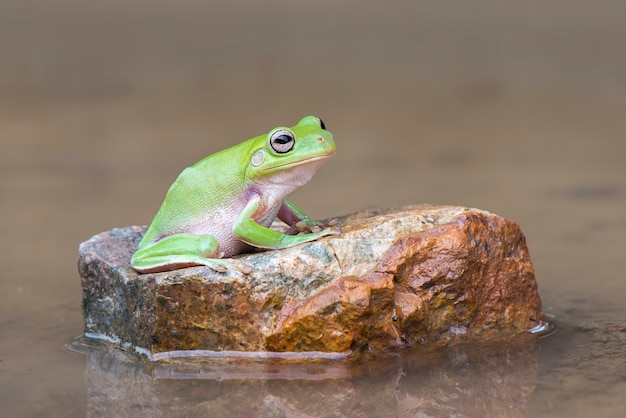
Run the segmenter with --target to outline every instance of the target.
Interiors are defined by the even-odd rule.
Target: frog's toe
[[[331,227],[328,227],[324,229],[324,235],[332,236],[333,235],[340,235],[341,233],[341,229],[339,224],[338,224]]]
[[[245,264],[241,264],[238,268],[240,272],[244,274],[245,275],[247,275],[253,272],[253,267],[249,265]]]
[[[294,224],[296,229],[300,232],[305,232],[308,230],[309,226],[305,221],[301,220]]]
[[[331,218],[327,223],[327,226],[330,227],[334,227],[339,225],[339,219],[335,218]]]
[[[228,271],[228,267],[224,264],[218,263],[213,263],[209,264],[209,266],[211,269],[219,273],[224,273]]]

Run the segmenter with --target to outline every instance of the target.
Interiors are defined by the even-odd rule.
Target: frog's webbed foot
[[[286,233],[290,234],[311,233],[320,234],[320,236],[332,235],[336,235],[340,234],[340,228],[338,219],[334,218],[327,221],[326,223],[317,221],[305,220],[301,220],[295,223]]]
[[[212,235],[178,234],[166,237],[154,243],[145,246],[135,252],[131,259],[131,266],[136,270],[142,273],[151,272],[160,272],[173,270],[181,268],[202,265],[207,266],[217,272],[225,272],[228,268],[227,263],[220,260],[224,253],[218,252],[219,243]]]
[[[249,265],[242,262],[235,262],[231,259],[222,259],[224,253],[220,253],[217,258],[209,258],[205,259],[203,265],[204,265],[219,273],[224,273],[230,270],[235,270],[245,275],[247,275],[253,272],[253,267]]]
[[[335,228],[339,223],[338,219],[333,218],[325,222],[313,220],[294,204],[290,200],[285,200],[278,213],[277,217],[291,227],[285,232],[289,235],[306,234],[315,234],[321,236],[334,234],[338,234],[339,232],[338,228]],[[329,228],[333,228],[333,231],[325,231]]]
[[[197,263],[210,268],[214,271],[218,273],[225,273],[230,270],[231,271],[238,271],[244,275],[248,275],[254,271],[253,267],[247,264],[239,262],[234,262],[230,259],[205,258]]]

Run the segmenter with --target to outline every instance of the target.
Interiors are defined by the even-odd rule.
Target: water
[[[624,237],[626,232],[626,57],[623,53],[625,6],[612,2],[411,2],[354,4],[273,2],[262,6],[183,1],[174,5],[120,1],[92,4],[70,0],[1,3],[0,8],[0,266],[0,403],[4,416],[204,416],[224,410],[231,415],[316,416],[542,416],[621,417],[626,409],[626,330]],[[455,204],[482,208],[517,221],[525,232],[546,313],[554,317],[560,331],[535,343],[522,341],[499,347],[461,347],[433,356],[416,356],[346,368],[339,364],[292,367],[255,365],[184,369],[136,364],[119,352],[94,349],[77,354],[63,348],[82,332],[81,291],[76,267],[77,245],[97,232],[150,221],[171,181],[182,168],[204,156],[281,124],[292,124],[305,114],[319,114],[334,134],[339,150],[308,185],[294,194],[294,202],[319,219],[371,207],[421,203]]]

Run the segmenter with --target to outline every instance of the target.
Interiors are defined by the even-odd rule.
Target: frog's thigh
[[[176,257],[186,256],[203,257],[213,257],[217,256],[219,244],[216,238],[211,235],[203,234],[179,234],[166,237],[162,239],[150,246],[138,251],[134,256],[140,259],[165,256]]]

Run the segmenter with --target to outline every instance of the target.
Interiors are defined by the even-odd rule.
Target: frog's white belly
[[[242,200],[222,207],[214,209],[206,214],[203,222],[190,226],[183,231],[178,232],[198,234],[208,234],[213,236],[219,241],[219,252],[224,253],[223,257],[229,257],[250,251],[253,247],[235,237],[233,233],[233,227],[234,223],[246,206],[247,202]],[[269,227],[275,219],[282,204],[282,202],[268,208],[255,222],[265,227]]]

